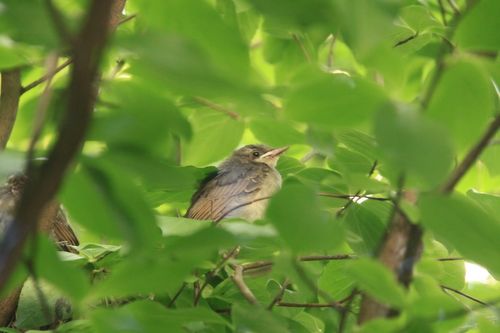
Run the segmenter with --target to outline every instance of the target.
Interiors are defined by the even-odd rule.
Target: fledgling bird
[[[280,174],[275,168],[280,155],[286,151],[289,147],[273,148],[263,145],[247,145],[233,152],[233,154],[218,167],[218,171],[206,178],[192,198],[190,207],[185,216],[193,219],[218,221],[223,218],[232,217],[237,217],[252,221],[263,218],[269,200],[258,200],[262,198],[267,198],[274,194],[281,187],[282,179]]]
[[[78,239],[70,225],[68,223],[66,215],[59,204],[54,202],[48,205],[41,217],[39,228],[42,232],[46,232],[61,250],[75,253],[76,251],[72,246],[80,245]],[[16,205],[21,196],[27,180],[26,176],[21,174],[17,174],[9,177],[6,184],[0,187],[0,240],[8,224],[12,221]]]

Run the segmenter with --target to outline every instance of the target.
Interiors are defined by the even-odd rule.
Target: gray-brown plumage
[[[49,204],[42,214],[39,229],[44,232],[47,232],[60,249],[69,252],[77,252],[72,246],[80,245],[78,239],[68,222],[65,213],[57,202]],[[13,218],[15,207],[21,196],[24,187],[27,180],[26,176],[18,174],[10,177],[5,185],[0,188],[0,240],[8,224]]]
[[[226,160],[220,165],[217,172],[207,177],[193,197],[189,208],[186,217],[201,220],[211,220],[216,221],[228,217],[239,217],[251,221],[262,218],[264,215],[268,200],[257,200],[261,198],[267,198],[274,194],[281,186],[281,176],[275,167],[279,157],[288,147],[274,149],[264,145],[248,145],[237,150]]]

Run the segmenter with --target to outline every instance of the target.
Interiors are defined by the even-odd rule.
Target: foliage
[[[485,283],[465,281],[464,261],[440,261],[455,256],[484,266],[497,279],[500,275],[500,134],[495,136],[449,197],[438,192],[456,166],[476,144],[498,111],[500,1],[494,0],[465,1],[313,0],[274,1],[252,0],[128,0],[125,13],[135,16],[119,25],[108,45],[101,66],[102,77],[91,128],[73,170],[67,174],[59,196],[80,238],[79,254],[61,254],[43,237],[37,243],[37,255],[33,258],[36,275],[24,288],[14,327],[3,330],[57,328],[57,332],[336,332],[342,327],[345,332],[493,332],[499,329],[498,307],[494,312],[458,292],[489,302],[499,302],[500,286],[492,276]],[[284,179],[283,189],[271,200],[266,218],[253,224],[237,220],[224,221],[214,228],[209,221],[191,221],[182,217],[197,186],[215,165],[240,145],[255,142],[292,146],[277,166]],[[70,57],[45,1],[0,0],[0,70],[21,67],[23,87],[46,73],[45,59],[57,53],[60,65]],[[375,260],[376,254],[396,206],[425,230],[423,252],[408,290],[399,285],[391,271]],[[0,178],[22,168],[45,83],[24,92],[8,150],[0,154]],[[58,125],[66,106],[69,71],[63,69],[54,76],[48,116],[34,155],[44,157],[57,137]],[[355,323],[361,300],[359,290],[400,312],[400,317],[376,319],[361,327]],[[78,31],[87,11],[88,1],[53,0],[70,34]],[[233,281],[240,266],[245,267],[243,278],[259,305],[251,305]],[[398,198],[402,187],[422,193],[417,203]],[[59,315],[57,301],[73,313]],[[29,274],[19,265],[16,282]],[[334,305],[341,301],[351,312],[338,311]],[[326,258],[337,254],[350,254],[349,259]],[[44,293],[51,317],[44,317]],[[313,255],[319,260],[304,260]]]

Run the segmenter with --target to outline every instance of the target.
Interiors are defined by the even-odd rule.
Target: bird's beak
[[[261,156],[262,159],[267,158],[276,158],[278,157],[287,150],[288,150],[289,146],[284,146],[286,147],[276,148],[271,150],[267,152]]]

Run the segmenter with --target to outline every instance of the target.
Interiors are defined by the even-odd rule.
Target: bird
[[[278,159],[289,147],[274,148],[260,144],[251,144],[235,150],[230,157],[225,160],[219,165],[218,170],[207,176],[201,183],[198,189],[193,196],[185,217],[198,220],[211,220],[217,222],[224,218],[236,217],[251,221],[263,219],[269,198],[281,188],[282,178],[276,167]]]
[[[70,225],[63,209],[59,203],[55,202],[49,205],[41,215],[39,229],[47,233],[60,250],[68,252],[77,253],[75,246],[79,246],[79,241],[75,233]],[[7,180],[6,184],[0,187],[0,240],[8,225],[13,219],[17,203],[19,202],[25,186],[28,179],[26,175],[19,173],[10,176]]]

